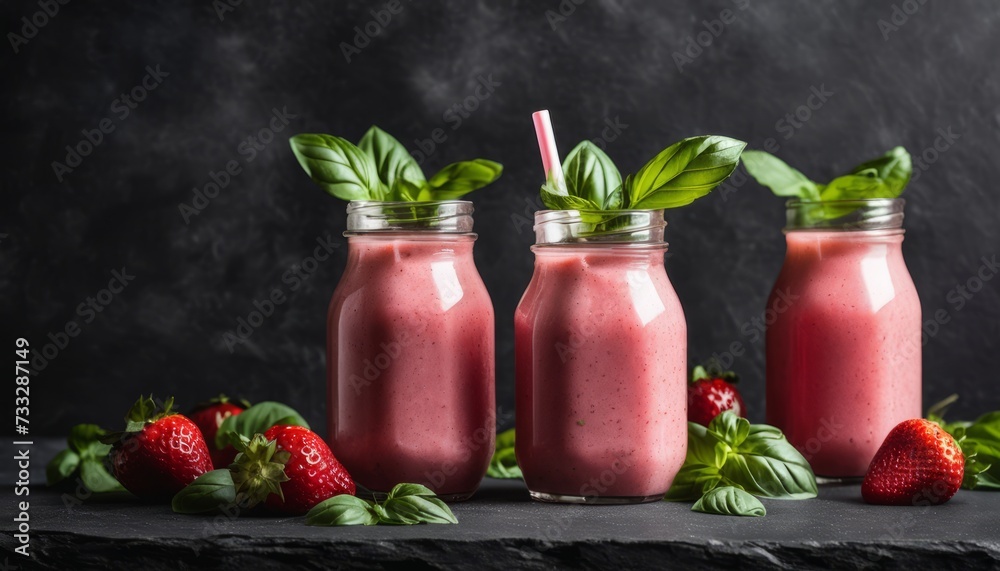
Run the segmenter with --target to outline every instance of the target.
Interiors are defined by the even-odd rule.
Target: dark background
[[[757,148],[773,137],[784,159],[822,181],[897,144],[934,160],[909,187],[904,251],[928,320],[939,308],[949,320],[932,333],[924,349],[925,404],[959,391],[958,417],[1000,408],[996,382],[1000,279],[990,281],[959,310],[947,296],[1000,250],[995,164],[1000,136],[1000,7],[994,2],[788,1],[634,2],[563,0],[564,21],[550,19],[560,2],[409,1],[348,64],[342,49],[384,4],[246,2],[219,16],[210,2],[88,2],[73,0],[15,51],[2,45],[4,202],[0,232],[0,301],[8,342],[26,336],[37,353],[72,319],[81,330],[32,380],[32,433],[63,433],[76,422],[93,421],[114,427],[138,393],[174,394],[186,406],[219,392],[290,402],[323,430],[325,309],[345,261],[344,206],[307,180],[287,146],[287,137],[297,132],[327,132],[356,140],[375,123],[412,148],[441,128],[447,137],[423,163],[428,174],[453,161],[484,156],[506,165],[499,183],[476,194],[477,263],[496,306],[499,418],[510,424],[513,392],[512,313],[533,269],[527,217],[535,208],[542,173],[529,113],[550,108],[564,154],[579,140],[599,138],[608,122],[628,125],[606,148],[624,172],[633,172],[658,150],[687,135],[717,133],[741,138]],[[783,258],[783,203],[752,182],[718,191],[689,207],[668,212],[671,253],[667,268],[687,313],[691,359],[704,359],[738,341],[746,353],[735,360],[753,419],[763,420],[763,342],[745,337],[740,328],[761,313]],[[276,286],[289,297],[245,343],[228,349],[223,336]],[[51,165],[107,117],[116,128],[60,183]],[[188,224],[178,210],[232,160],[242,171]],[[342,247],[293,292],[281,276],[312,253],[318,239],[329,236]],[[122,266],[136,278],[89,322],[75,308],[102,289]],[[112,106],[157,64],[169,75],[122,120]],[[295,116],[250,162],[239,145],[268,125],[275,107]],[[459,125],[446,111],[474,94],[482,76],[498,85]],[[807,103],[813,87],[834,93],[798,129],[781,120]],[[4,2],[5,31],[18,33],[37,2]],[[679,70],[675,60],[701,32],[706,47]],[[960,135],[943,153],[931,152],[940,128]],[[897,30],[880,31],[879,19],[891,23],[895,4]]]

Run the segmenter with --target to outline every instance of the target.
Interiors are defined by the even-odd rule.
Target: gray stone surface
[[[810,569],[898,568],[971,569],[1000,568],[1000,493],[962,491],[946,505],[930,508],[893,508],[864,505],[857,485],[822,487],[819,499],[804,501],[764,501],[769,514],[763,518],[738,518],[691,513],[689,505],[663,502],[634,506],[567,506],[533,503],[520,482],[486,480],[472,501],[452,505],[460,524],[389,527],[316,528],[305,526],[303,518],[246,517],[238,518],[173,515],[168,505],[142,505],[126,498],[70,500],[43,485],[43,467],[58,443],[50,440],[35,446],[30,516],[32,561],[10,554],[10,563],[24,569],[130,568],[135,569],[221,568],[266,569],[289,567],[315,569],[336,567],[429,569],[469,567],[493,569],[571,567],[589,569],[644,566],[692,569],[751,567]],[[13,495],[2,503],[5,533],[0,538],[6,555],[12,552]],[[11,463],[5,463],[0,472],[11,483]],[[7,443],[2,457],[11,457]]]

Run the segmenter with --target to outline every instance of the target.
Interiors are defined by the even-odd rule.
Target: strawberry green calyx
[[[701,380],[721,379],[729,383],[734,384],[738,382],[738,375],[732,371],[724,371],[716,367],[711,365],[707,367],[699,365],[694,367],[691,374],[690,383],[695,383]]]
[[[236,504],[250,508],[263,502],[271,494],[276,494],[284,500],[280,484],[290,479],[285,473],[285,465],[290,457],[289,451],[277,450],[276,441],[267,439],[263,434],[258,433],[249,439],[242,437],[234,444],[239,453],[230,468],[232,479],[236,489]]]
[[[148,397],[140,397],[127,413],[125,419],[127,424],[124,432],[137,432],[142,430],[145,425],[175,413],[172,409],[174,402],[174,398],[170,397],[164,401],[162,407],[154,400],[152,394]]]

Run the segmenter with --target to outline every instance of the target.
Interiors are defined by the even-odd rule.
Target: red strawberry
[[[320,502],[339,494],[354,494],[356,490],[355,484],[346,470],[335,457],[324,440],[306,427],[282,425],[270,428],[262,435],[258,434],[247,443],[231,468],[233,480],[238,492],[237,500],[243,502],[250,507],[262,502],[271,510],[291,514],[303,514]]]
[[[139,398],[126,415],[127,428],[124,432],[108,435],[113,444],[109,457],[114,475],[127,490],[141,498],[155,498],[172,496],[205,472],[213,470],[208,447],[198,426],[185,416],[172,412],[173,398],[167,400],[161,410],[150,396]]]
[[[235,458],[237,451],[231,444],[220,450],[216,448],[215,440],[219,427],[227,417],[238,415],[250,407],[250,403],[241,399],[230,399],[223,394],[219,396],[196,406],[189,416],[199,427],[209,447],[213,464],[216,469],[224,468],[230,465]]]
[[[895,505],[937,505],[948,501],[959,489],[963,480],[965,459],[956,441],[936,423],[922,419],[910,419],[902,422],[892,429],[874,456],[862,485],[862,494],[865,501],[872,504]]]
[[[698,365],[692,372],[691,380],[688,389],[688,420],[706,426],[720,413],[727,410],[732,410],[737,416],[746,417],[746,409],[743,399],[734,385],[738,379],[735,373],[728,371],[723,372],[709,371],[704,367]]]

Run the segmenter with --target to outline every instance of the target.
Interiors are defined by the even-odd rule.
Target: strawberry
[[[715,370],[708,370],[702,366],[698,366],[693,369],[691,378],[688,388],[688,420],[692,422],[706,426],[720,413],[727,410],[732,410],[737,416],[746,417],[746,409],[743,399],[734,385],[738,379],[737,375],[731,371],[720,372]]]
[[[237,491],[237,502],[243,502],[248,508],[263,502],[269,510],[289,514],[303,514],[322,501],[340,494],[354,494],[356,490],[355,483],[344,467],[335,457],[324,440],[307,428],[299,426],[278,425],[270,428],[263,435],[258,434],[252,439],[241,444],[242,450],[230,468]]]
[[[250,407],[250,403],[241,399],[230,399],[223,394],[219,396],[196,406],[189,416],[199,427],[209,447],[213,464],[216,469],[224,468],[230,465],[235,458],[237,451],[231,444],[220,450],[215,445],[216,435],[221,424],[228,417],[238,415]]]
[[[874,456],[862,485],[862,494],[865,501],[872,504],[895,505],[935,505],[947,502],[957,491],[963,482],[965,458],[956,441],[936,423],[922,419],[910,419],[902,422],[892,429]]]
[[[150,396],[139,399],[131,408],[125,418],[127,425],[125,431],[109,435],[102,441],[112,445],[109,458],[114,476],[128,491],[141,498],[159,498],[172,496],[205,472],[213,470],[208,447],[198,426],[188,418],[172,411],[173,398],[168,399],[161,409]]]

